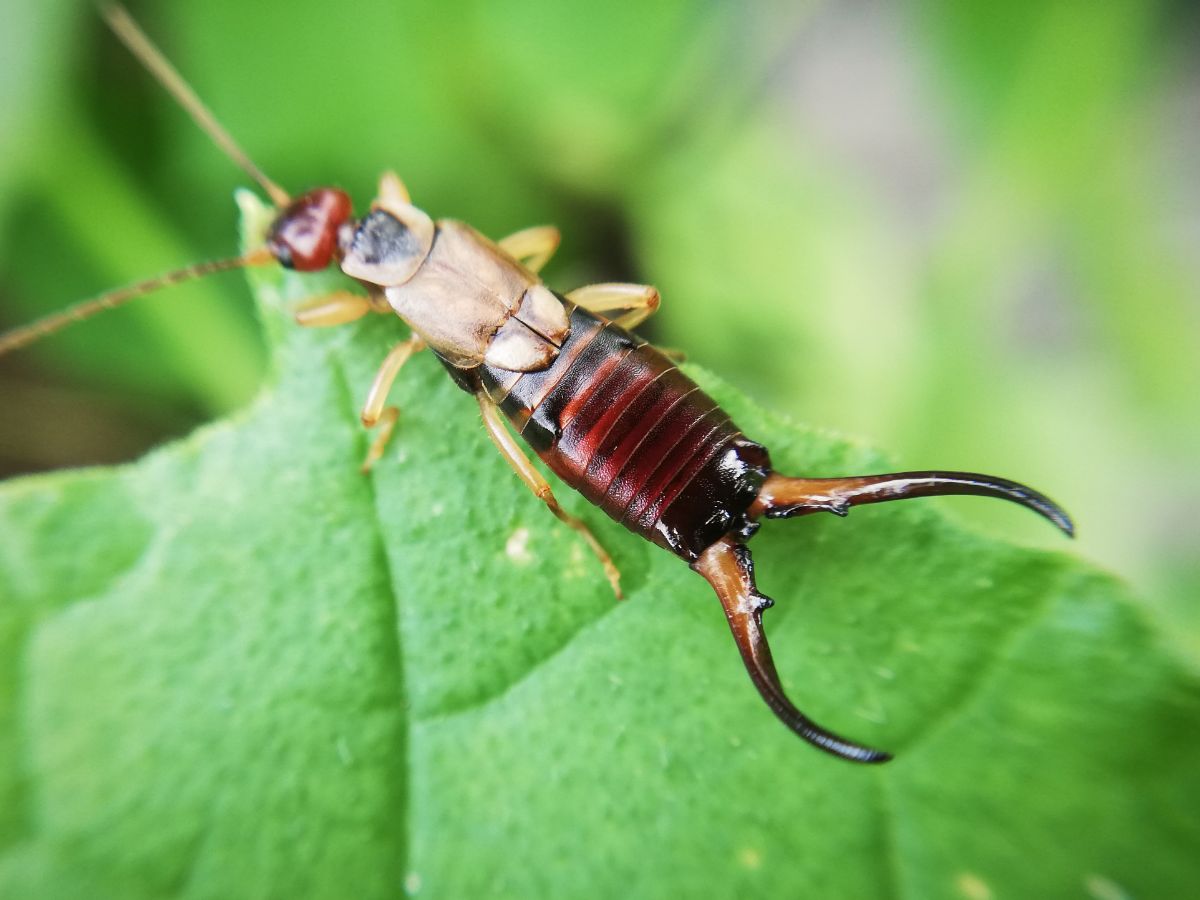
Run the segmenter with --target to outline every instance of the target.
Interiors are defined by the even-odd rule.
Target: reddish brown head
[[[307,192],[293,201],[283,209],[275,220],[267,237],[267,245],[270,251],[283,266],[300,271],[313,271],[324,269],[333,261],[338,245],[338,230],[352,215],[351,200],[345,192],[335,188],[317,188]]]

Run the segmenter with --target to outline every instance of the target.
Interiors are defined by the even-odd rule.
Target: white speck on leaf
[[[587,576],[589,574],[584,564],[584,551],[582,545],[578,542],[574,542],[571,546],[568,557],[566,566],[564,568],[564,577],[569,578],[579,578]]]
[[[880,724],[886,722],[887,718],[886,713],[879,709],[869,709],[860,707],[855,709],[855,715],[862,719],[873,723]]]
[[[1112,880],[1104,876],[1096,874],[1089,874],[1084,879],[1084,886],[1089,896],[1099,900],[1130,900],[1130,893]]]
[[[527,565],[532,562],[534,558],[528,547],[530,532],[528,528],[522,526],[516,529],[507,540],[505,547],[505,553],[511,560],[519,565]]]
[[[744,847],[739,850],[737,855],[739,863],[745,868],[752,871],[757,870],[761,867],[763,859],[762,852],[756,848],[748,847]]]
[[[961,896],[969,900],[991,900],[993,893],[989,885],[979,876],[971,872],[964,871],[958,874],[955,879],[955,886]]]

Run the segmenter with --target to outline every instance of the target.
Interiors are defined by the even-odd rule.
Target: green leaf
[[[274,343],[275,376],[249,409],[128,466],[21,479],[0,489],[0,841],[0,895],[21,897],[770,896],[1169,896],[1197,879],[1200,683],[1174,659],[1123,587],[1068,556],[1021,549],[968,532],[919,502],[856,511],[848,520],[771,523],[754,542],[762,589],[780,601],[767,620],[785,684],[817,720],[898,754],[887,767],[859,768],[819,754],[780,727],[753,693],[708,586],[672,556],[630,535],[561,489],[564,504],[590,521],[623,570],[629,601],[617,605],[587,549],[529,496],[489,446],[470,403],[428,354],[411,362],[394,392],[403,416],[387,455],[370,478],[357,472],[367,442],[355,414],[373,368],[403,332],[390,319],[324,332],[292,327],[286,308],[330,281],[254,273],[264,324]],[[695,373],[749,432],[770,444],[779,469],[827,475],[879,467],[873,452],[764,413],[711,376]]]

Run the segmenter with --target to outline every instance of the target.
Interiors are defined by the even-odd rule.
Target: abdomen
[[[571,314],[571,330],[555,362],[543,371],[521,374],[483,365],[478,371],[480,383],[526,441],[560,478],[631,530],[691,561],[724,534],[750,527],[745,515],[770,468],[766,449],[745,438],[724,412],[665,356],[629,332],[576,307]]]

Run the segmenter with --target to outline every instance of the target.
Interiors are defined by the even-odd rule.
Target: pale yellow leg
[[[364,474],[369,473],[373,466],[381,458],[394,431],[399,415],[399,408],[395,406],[386,406],[377,417],[378,430],[360,467],[360,471]]]
[[[368,286],[368,300],[374,312],[387,315],[396,315],[395,311],[389,303],[383,290],[374,286]]]
[[[320,327],[340,325],[357,320],[372,310],[371,301],[367,297],[344,290],[338,290],[312,300],[293,314],[297,323],[306,327]]]
[[[626,311],[611,319],[614,323],[626,329],[633,329],[652,315],[660,306],[660,295],[656,288],[646,285],[623,283],[602,283],[581,287],[566,294],[567,300],[590,312],[603,314],[613,311]]]
[[[500,409],[483,393],[476,395],[487,432],[501,454],[528,488],[549,507],[550,511],[563,522],[581,534],[599,560],[618,600],[623,599],[619,581],[620,574],[608,553],[592,533],[585,523],[563,510],[554,496],[550,486],[528,458],[506,427]]]
[[[390,205],[411,204],[410,195],[404,183],[395,172],[390,170],[383,173],[380,178],[378,192],[378,200],[381,206],[387,207]]]
[[[526,268],[535,273],[539,272],[554,254],[560,244],[561,236],[559,230],[553,226],[535,226],[516,232],[502,239],[497,244],[502,251],[521,262]]]
[[[365,474],[381,457],[395,427],[399,412],[398,407],[385,405],[388,394],[400,369],[414,353],[425,347],[424,343],[415,333],[410,339],[395,346],[389,353],[381,365],[370,388],[361,413],[361,420],[366,428],[371,428],[379,424],[379,430],[369,449],[361,468]]]

